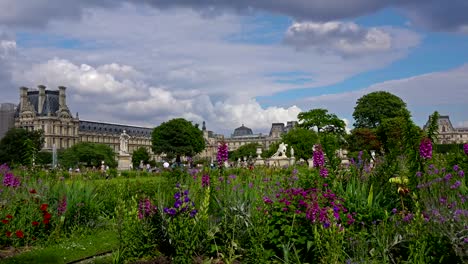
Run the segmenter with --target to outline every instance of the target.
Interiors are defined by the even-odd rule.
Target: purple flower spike
[[[425,138],[421,141],[420,146],[420,157],[424,159],[431,159],[432,157],[432,143],[430,139],[429,138]]]

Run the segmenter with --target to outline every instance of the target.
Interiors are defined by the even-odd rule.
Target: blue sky
[[[215,5],[205,1],[180,0],[170,1],[162,0],[145,2],[120,0],[110,3],[106,1],[81,2],[71,1],[64,3],[57,1],[26,3],[7,0],[0,4],[0,9],[6,4],[11,12],[0,13],[0,80],[5,102],[17,102],[19,86],[35,87],[42,83],[52,89],[60,85],[67,86],[68,102],[71,109],[85,119],[153,126],[174,117],[183,117],[198,123],[206,121],[209,129],[229,135],[235,127],[245,124],[258,132],[268,132],[271,123],[295,120],[299,112],[317,108],[327,108],[352,125],[352,113],[356,100],[368,92],[386,90],[400,96],[408,105],[417,124],[422,125],[434,110],[450,116],[456,126],[468,126],[468,17],[468,4],[457,0],[449,0],[442,7],[435,1],[410,0],[396,5],[391,1],[351,0],[345,3],[338,1],[291,0],[287,6],[281,0],[263,1],[217,1]]]

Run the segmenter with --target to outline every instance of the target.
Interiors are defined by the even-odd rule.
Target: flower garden
[[[382,155],[373,160],[361,152],[347,165],[330,166],[320,147],[313,153],[314,165],[312,169],[300,164],[286,168],[175,169],[140,175],[129,173],[107,180],[97,179],[91,174],[70,175],[66,172],[11,169],[5,164],[0,167],[2,182],[0,193],[0,244],[3,250],[17,250],[0,261],[7,263],[72,263],[78,259],[105,253],[100,263],[466,263],[468,259],[468,212],[465,173],[468,169],[468,145],[458,152],[441,155],[434,152],[431,141],[422,139],[417,157],[400,156],[393,158]],[[37,257],[22,257],[68,242],[85,240],[84,235],[97,239],[96,245],[88,245],[92,250],[79,257],[52,258],[41,262]],[[228,155],[219,155],[220,162]]]

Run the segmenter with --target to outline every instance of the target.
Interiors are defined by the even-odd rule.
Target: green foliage
[[[392,118],[409,116],[409,112],[406,107],[406,103],[398,97],[388,92],[382,91],[377,91],[365,95],[357,100],[353,115],[355,122],[354,126],[357,128],[377,128],[385,119]]]
[[[347,137],[348,148],[350,152],[361,151],[365,151],[369,152],[371,150],[380,151],[381,147],[381,143],[376,134],[375,129],[363,128],[354,128],[351,132]]]
[[[344,121],[340,119],[334,114],[328,113],[328,110],[324,109],[313,109],[306,112],[302,112],[298,114],[298,118],[301,123],[300,126],[307,129],[311,129],[316,128],[318,133],[322,132],[326,132],[338,134],[343,134],[345,131],[345,125]]]
[[[429,139],[431,139],[431,140],[434,145],[437,141],[438,131],[439,130],[438,121],[440,116],[438,112],[436,110],[429,118],[428,125],[426,128],[426,134]]]
[[[52,152],[46,151],[41,151],[37,153],[36,158],[36,164],[41,165],[47,165],[52,164]]]
[[[20,128],[11,128],[6,134],[0,141],[0,163],[17,164],[22,165],[26,165],[31,166],[36,154],[41,150],[44,143],[44,138],[42,130],[34,131],[28,131],[24,129]]]
[[[245,157],[250,158],[248,157],[254,158],[257,156],[256,151],[258,147],[260,147],[262,146],[256,143],[250,143],[240,146],[237,150],[230,152],[229,153],[229,159],[232,161],[236,161],[240,158],[242,161]]]
[[[148,151],[145,147],[139,147],[138,149],[134,150],[134,152],[132,154],[132,160],[133,168],[138,168],[141,161],[144,163],[142,164],[147,164],[150,160],[150,155]]]
[[[288,157],[289,153],[291,147],[295,148],[294,149],[295,156],[297,160],[302,159],[306,160],[312,157],[312,149],[314,144],[318,143],[319,139],[317,133],[313,131],[303,128],[297,127],[282,135],[282,141],[288,145]]]
[[[205,147],[205,141],[201,130],[190,122],[182,118],[177,118],[163,123],[152,131],[152,144],[153,152],[157,154],[165,154],[170,158],[184,156],[193,156],[196,154],[201,152]]]
[[[84,142],[81,142],[65,150],[59,154],[59,162],[63,167],[67,168],[71,167],[73,168],[83,164],[89,167],[93,166],[98,167],[101,165],[101,161],[104,161],[106,165],[114,169],[117,165],[115,158],[115,152],[108,145]]]

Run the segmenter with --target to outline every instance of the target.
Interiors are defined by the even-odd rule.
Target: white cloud
[[[392,48],[392,37],[389,33],[382,29],[374,28],[363,28],[352,22],[341,22],[336,21],[332,22],[321,23],[313,22],[305,22],[295,23],[289,27],[285,35],[284,42],[288,45],[293,46],[299,50],[304,50],[310,48],[315,48],[324,52],[334,52],[345,56],[362,55],[368,55],[377,52],[382,52],[387,51]]]
[[[407,104],[408,108],[411,112],[414,120],[420,125],[426,122],[429,115],[436,111],[443,115],[450,115],[452,120],[464,120],[468,111],[468,64],[446,71],[430,73],[403,79],[393,80],[375,84],[363,89],[354,91],[334,94],[329,94],[306,98],[296,103],[300,106],[307,106],[314,105],[315,108],[325,108],[338,115],[352,119],[351,115],[355,106],[357,99],[368,93],[375,91],[387,91],[396,95],[403,99]]]
[[[335,84],[357,74],[383,67],[405,56],[410,48],[419,44],[419,35],[404,29],[384,29],[391,33],[392,39],[399,44],[370,56],[354,56],[347,58],[333,54],[324,54],[315,50],[300,52],[284,45],[273,44],[265,45],[227,41],[229,37],[244,31],[246,27],[254,27],[258,30],[272,31],[270,27],[262,28],[262,23],[246,24],[243,17],[229,14],[206,18],[189,9],[172,9],[163,11],[141,8],[131,4],[114,10],[98,9],[88,10],[80,22],[52,21],[46,29],[24,31],[31,39],[46,39],[50,36],[60,36],[60,43],[49,42],[28,46],[26,42],[20,50],[21,58],[16,61],[15,74],[14,101],[18,96],[16,87],[25,85],[34,86],[42,84],[52,87],[63,85],[68,87],[68,101],[72,111],[78,111],[83,119],[154,126],[171,118],[183,116],[198,122],[206,120],[211,130],[229,133],[236,127],[243,123],[260,132],[267,132],[272,122],[285,122],[295,118],[300,109],[285,102],[282,107],[262,108],[254,98],[299,88],[311,88]],[[301,72],[301,78],[309,79],[301,84],[294,83],[296,77],[288,77],[285,84],[282,73]],[[72,48],[62,46],[62,40],[78,43]],[[275,29],[278,34],[284,34],[284,29]]]

